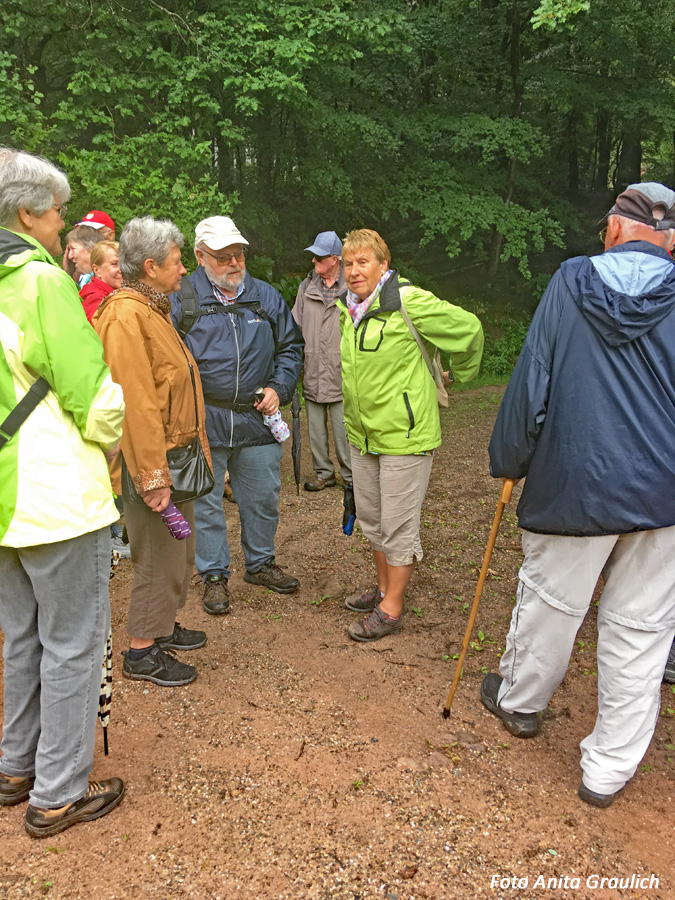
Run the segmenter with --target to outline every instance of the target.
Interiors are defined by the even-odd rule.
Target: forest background
[[[310,262],[303,250],[318,231],[373,227],[382,233],[392,249],[394,263],[423,286],[480,314],[486,328],[485,379],[508,375],[545,282],[564,257],[600,251],[596,225],[618,192],[633,181],[658,180],[675,187],[675,5],[669,0],[383,0],[146,0],[141,4],[110,0],[2,0],[0,23],[0,143],[44,154],[67,170],[73,190],[67,218],[71,226],[90,208],[104,208],[119,224],[140,213],[173,218],[191,243],[195,223],[209,214],[231,214],[252,245],[251,272],[275,282],[290,302]]]

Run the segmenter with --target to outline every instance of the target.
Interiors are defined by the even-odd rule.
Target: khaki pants
[[[388,455],[362,454],[352,446],[352,466],[357,516],[363,532],[370,542],[373,551],[384,552],[387,564],[394,566],[405,566],[422,559],[423,555],[419,534],[421,508],[429,480],[433,459],[432,455]]]
[[[327,419],[330,414],[333,437],[337,459],[340,466],[340,473],[344,482],[348,484],[352,482],[351,461],[350,451],[346,435],[344,419],[344,408],[342,400],[332,403],[318,403],[305,398],[305,407],[307,418],[309,439],[312,456],[313,466],[317,477],[327,481],[334,473],[334,467],[330,458]]]
[[[136,638],[151,639],[171,635],[175,625],[177,610],[185,606],[188,589],[193,570],[195,555],[195,531],[193,503],[176,504],[190,525],[193,534],[183,542],[174,539],[158,513],[154,512],[143,502],[125,502],[124,509],[126,527],[129,537],[134,573],[127,630],[129,635]]]

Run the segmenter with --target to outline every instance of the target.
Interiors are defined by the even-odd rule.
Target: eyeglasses
[[[603,246],[604,247],[608,230],[607,226],[601,230],[598,234],[598,235]]]
[[[61,219],[65,219],[65,215],[67,212],[67,206],[62,204],[55,204],[54,202],[53,206],[57,211]]]
[[[245,260],[245,253],[243,249],[235,253],[220,255],[211,252],[204,247],[201,247],[200,250],[214,259],[218,265],[224,265],[233,260],[240,264]]]

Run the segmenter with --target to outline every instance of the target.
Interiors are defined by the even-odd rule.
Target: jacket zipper
[[[409,420],[409,429],[407,435],[409,439],[411,430],[415,427],[415,421],[414,416],[409,400],[407,392],[403,392],[403,397],[408,414]]]
[[[238,397],[240,364],[240,354],[235,317],[231,315],[230,318],[233,328],[233,332],[234,336],[237,355],[236,381],[235,390],[234,401],[236,404]],[[231,433],[229,445],[233,447],[233,435],[234,411],[230,409],[230,429]]]

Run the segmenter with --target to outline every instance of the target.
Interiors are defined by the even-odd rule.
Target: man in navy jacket
[[[598,610],[598,714],[593,732],[581,742],[582,781],[578,796],[592,805],[606,808],[633,775],[650,742],[658,716],[661,680],[675,630],[675,265],[669,252],[675,242],[675,193],[659,183],[631,184],[607,215],[603,255],[568,259],[553,277],[536,312],[500,408],[490,445],[491,472],[495,477],[526,478],[518,509],[524,552],[516,603],[499,674],[484,677],[480,698],[516,737],[532,737],[539,731],[539,715],[564,677],[575,640],[601,574],[605,583]]]
[[[230,552],[222,503],[225,473],[229,470],[233,496],[239,508],[242,546],[245,559],[245,580],[285,594],[296,590],[299,582],[275,564],[275,538],[279,515],[281,445],[263,421],[263,415],[271,415],[290,401],[301,371],[303,341],[284,298],[270,285],[252,277],[246,270],[244,246],[249,245],[230,217],[214,216],[200,222],[195,229],[195,254],[200,267],[189,278],[197,312],[190,319],[185,287],[171,296],[173,321],[185,340],[199,367],[206,406],[206,425],[216,484],[211,493],[195,502],[196,536],[196,566],[205,583],[203,602],[205,612],[219,616],[229,611]]]

